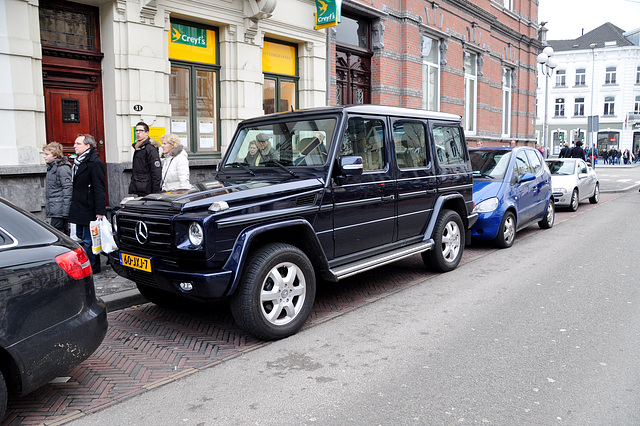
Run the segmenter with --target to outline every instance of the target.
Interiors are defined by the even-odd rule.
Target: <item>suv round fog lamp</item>
[[[202,245],[203,241],[203,230],[200,224],[196,222],[192,222],[189,227],[188,234],[189,242],[194,246],[198,247]]]
[[[179,286],[181,290],[186,291],[192,291],[193,289],[193,284],[190,282],[180,282]]]

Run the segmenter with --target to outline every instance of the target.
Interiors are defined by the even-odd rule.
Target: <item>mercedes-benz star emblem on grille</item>
[[[148,232],[147,224],[141,221],[138,221],[135,226],[135,234],[137,241],[141,244],[145,244],[148,240],[149,233]]]

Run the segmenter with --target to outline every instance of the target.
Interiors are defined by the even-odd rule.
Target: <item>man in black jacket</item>
[[[75,139],[74,146],[76,156],[72,170],[73,190],[68,220],[76,225],[76,234],[82,241],[92,267],[93,273],[98,273],[101,269],[99,256],[94,255],[92,251],[92,242],[89,222],[99,220],[106,214],[105,187],[105,180],[106,174],[104,165],[99,158],[96,149],[96,142],[92,135],[82,134]]]
[[[578,158],[586,161],[585,153],[583,147],[582,149],[582,145],[583,145],[581,141],[576,141],[575,145],[576,146],[572,148],[570,158]]]
[[[161,192],[161,182],[162,168],[158,149],[160,144],[149,137],[149,128],[147,124],[143,122],[139,122],[136,126],[136,141],[133,145],[135,150],[133,158],[131,182],[129,188],[129,193],[139,196],[144,196],[153,193],[157,193]]]

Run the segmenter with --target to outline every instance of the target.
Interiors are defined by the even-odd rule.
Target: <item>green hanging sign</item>
[[[341,6],[342,0],[315,0],[316,6],[316,17],[315,30],[338,25],[341,19]]]

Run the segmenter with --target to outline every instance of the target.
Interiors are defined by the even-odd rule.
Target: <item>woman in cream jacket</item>
[[[161,137],[162,145],[162,153],[161,157],[162,163],[162,191],[186,190],[191,189],[188,156],[177,135],[173,134],[167,134]]]

